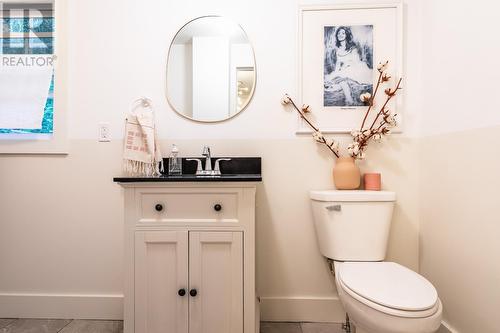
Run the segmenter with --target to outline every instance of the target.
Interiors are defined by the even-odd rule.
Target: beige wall
[[[494,333],[499,332],[500,326],[497,316],[500,305],[500,243],[498,239],[500,232],[500,218],[497,213],[500,203],[498,192],[500,180],[497,176],[500,164],[497,154],[492,152],[500,141],[500,126],[475,130],[463,131],[429,137],[422,140],[421,155],[422,182],[421,217],[421,250],[420,254],[421,272],[435,284],[444,305],[444,319],[459,332],[471,332]]]
[[[0,212],[1,229],[0,236],[0,316],[56,316],[119,317],[120,297],[122,290],[122,227],[123,213],[122,192],[119,186],[112,182],[112,177],[121,174],[121,141],[101,144],[85,140],[72,140],[71,153],[66,157],[0,157],[0,201],[2,205]],[[197,154],[203,144],[209,144],[220,155],[263,156],[263,181],[257,188],[257,275],[260,295],[263,299],[264,319],[340,321],[343,317],[327,267],[317,248],[308,196],[308,190],[332,188],[331,170],[333,163],[329,155],[309,138],[300,139],[266,140],[176,140],[180,149],[188,154]],[[418,267],[418,225],[415,187],[417,182],[415,143],[410,139],[398,138],[379,151],[369,151],[373,159],[362,169],[382,172],[384,187],[398,192],[398,201],[391,235],[389,258],[414,269]],[[107,303],[108,309],[98,314],[90,308],[92,304],[79,306],[82,301],[75,296],[93,297],[93,305],[100,309]],[[44,306],[38,306],[41,298],[46,301]],[[79,309],[80,313],[71,313],[71,309]],[[333,311],[321,311],[324,306]],[[172,142],[164,141],[162,145],[167,146]],[[297,312],[297,307],[306,309]]]
[[[500,79],[497,55],[500,51],[497,23],[499,5],[497,1],[483,0],[473,2],[428,1],[424,5],[425,24],[423,30],[425,38],[424,69],[428,74],[423,91],[425,106],[422,110],[422,122],[419,159],[421,174],[420,208],[421,216],[420,251],[420,271],[436,286],[444,306],[444,319],[452,330],[465,333],[472,332],[492,333],[500,331],[498,312],[500,308],[500,243],[497,238],[500,233],[500,219],[497,212],[500,202],[498,191],[500,180],[497,176],[500,165],[498,154],[498,145],[500,141],[500,117],[496,100],[497,86]]]

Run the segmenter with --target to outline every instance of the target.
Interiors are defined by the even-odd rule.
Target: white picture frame
[[[325,80],[324,73],[325,45],[324,41],[325,27],[336,26],[352,26],[373,25],[373,87],[375,87],[378,75],[377,66],[380,62],[389,61],[388,70],[392,77],[387,87],[394,87],[398,79],[403,76],[403,5],[400,1],[396,3],[360,5],[342,5],[300,6],[298,16],[298,81],[299,103],[309,105],[312,112],[307,116],[317,125],[322,133],[349,133],[360,126],[367,109],[367,106],[324,106]],[[400,92],[388,105],[389,109],[397,114],[398,126],[394,131],[400,132],[403,117],[402,112],[402,96]],[[310,134],[313,130],[298,116],[297,134]],[[379,90],[375,103],[386,95]],[[375,108],[369,113],[373,116],[377,109]]]

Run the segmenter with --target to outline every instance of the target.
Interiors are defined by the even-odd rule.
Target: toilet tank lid
[[[395,192],[387,191],[375,191],[353,190],[321,190],[319,191],[310,191],[310,198],[317,201],[338,202],[362,202],[391,201],[396,201],[396,196]]]

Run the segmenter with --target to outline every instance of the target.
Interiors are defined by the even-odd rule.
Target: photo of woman
[[[373,87],[373,25],[361,25],[359,26],[328,26],[324,27],[324,44],[325,48],[324,59],[324,106],[348,107],[351,106],[363,106],[364,104],[358,97],[363,93],[372,93]]]

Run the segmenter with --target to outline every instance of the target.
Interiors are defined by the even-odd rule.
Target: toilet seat
[[[400,317],[415,318],[422,318],[431,316],[437,312],[439,308],[439,302],[436,290],[425,278],[401,265],[390,262],[345,262],[343,263],[336,263],[337,279],[339,285],[345,292],[358,301],[369,307],[387,314]]]

